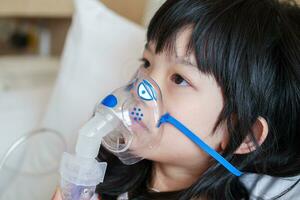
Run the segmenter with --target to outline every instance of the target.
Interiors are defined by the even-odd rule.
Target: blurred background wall
[[[50,56],[59,56],[62,50],[66,34],[71,22],[71,17],[74,10],[72,0],[0,0],[0,55],[10,55],[14,54],[18,55],[23,54]],[[102,0],[103,3],[116,12],[121,15],[143,26],[145,26],[155,11],[163,1],[159,0],[127,0],[123,1],[119,0]]]
[[[74,8],[72,0],[0,0],[0,93],[25,86],[34,86],[52,84],[54,81],[59,68],[59,60],[63,49],[64,43],[71,21]],[[155,11],[165,0],[102,0],[103,3],[117,13],[142,26],[146,26]]]

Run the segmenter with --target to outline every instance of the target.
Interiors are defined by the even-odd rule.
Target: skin
[[[59,188],[57,188],[52,198],[52,200],[62,200],[61,191]]]

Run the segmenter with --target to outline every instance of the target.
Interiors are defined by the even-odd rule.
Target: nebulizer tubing
[[[79,131],[76,147],[75,154],[73,155],[65,152],[62,158],[60,170],[61,178],[61,188],[62,192],[63,200],[90,200],[94,195],[96,186],[103,181],[107,165],[107,162],[98,162],[96,159],[101,143],[102,138],[110,132],[117,127],[120,122],[118,118],[107,108],[103,107],[103,109],[98,110],[95,114]]]
[[[33,141],[37,144],[44,144],[45,139],[51,139],[55,138],[55,141],[59,141],[59,143],[53,143],[53,140],[50,140],[51,145],[55,145],[56,149],[61,148],[62,152],[66,150],[66,143],[64,139],[61,134],[57,131],[52,129],[46,128],[38,128],[25,133],[20,137],[13,142],[5,152],[3,156],[0,160],[0,199],[3,199],[3,196],[7,196],[6,192],[12,185],[16,185],[25,178],[28,182],[28,178],[32,178],[36,183],[40,182],[35,178],[41,176],[50,176],[57,173],[57,165],[52,163],[46,167],[42,167],[41,163],[49,163],[48,158],[53,156],[56,151],[54,152],[47,148],[47,153],[38,147],[34,147],[27,145]],[[26,151],[33,148],[37,150],[32,153],[28,154]],[[31,185],[27,185],[22,189],[26,188],[31,187]],[[45,152],[48,156],[48,157],[45,157]]]
[[[65,140],[59,132],[55,130],[47,128],[38,128],[40,129],[35,129],[25,134],[19,138],[15,141],[13,143],[6,151],[4,155],[0,161],[0,172],[3,170],[7,161],[14,151],[15,151],[23,144],[27,142],[31,139],[37,136],[40,136],[46,132],[47,133],[48,132],[52,134],[54,136],[58,138],[61,142],[63,147],[63,151],[67,150],[66,149],[66,142]],[[50,169],[43,173],[37,172],[32,173],[26,172],[20,172],[19,168],[21,167],[19,166],[18,165],[18,170],[14,169],[10,169],[10,171],[14,171],[14,173],[29,175],[47,175],[56,171],[57,171],[57,168]]]

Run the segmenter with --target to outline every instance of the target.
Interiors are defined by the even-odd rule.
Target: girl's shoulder
[[[292,177],[274,177],[267,175],[257,174],[251,173],[247,173],[240,178],[241,181],[245,186],[248,190],[250,194],[250,199],[260,199],[258,198],[267,199],[272,199],[275,197],[280,200],[281,199],[285,199],[294,200],[299,199],[300,195],[300,175],[299,175]]]

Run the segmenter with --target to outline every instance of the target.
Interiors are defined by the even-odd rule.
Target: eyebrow
[[[177,51],[176,53],[176,63],[178,64],[190,66],[194,67],[198,67],[194,64],[189,60],[182,57],[177,56]],[[150,43],[146,43],[144,47],[145,49],[152,53],[154,52],[150,49],[149,44]]]

